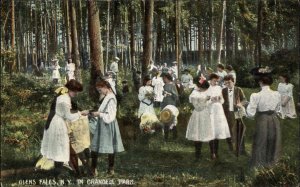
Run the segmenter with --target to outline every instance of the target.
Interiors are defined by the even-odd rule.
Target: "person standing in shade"
[[[200,79],[198,75],[194,81],[197,87],[193,91],[189,97],[189,102],[193,104],[194,108],[193,112],[189,120],[186,132],[186,138],[189,140],[194,141],[195,149],[195,158],[197,162],[200,159],[201,155],[202,142],[209,142],[210,151],[213,158],[214,150],[214,126],[212,126],[210,116],[210,111],[211,103],[209,94],[208,89],[210,85],[203,77]]]
[[[97,168],[98,154],[100,153],[104,154],[108,154],[108,174],[113,175],[114,173],[115,154],[119,152],[123,152],[124,149],[118,124],[116,117],[117,109],[117,101],[114,93],[113,93],[111,85],[106,80],[101,80],[96,83],[96,87],[99,92],[105,96],[97,112],[92,112],[92,116],[98,118],[98,122],[92,139],[91,148],[92,166],[91,164],[92,175],[95,176],[97,175],[96,168]]]
[[[224,112],[222,104],[224,103],[224,100],[222,94],[222,88],[218,85],[217,84],[218,79],[219,81],[219,76],[215,74],[211,74],[210,77],[210,86],[208,91],[210,95],[211,102],[212,102],[210,115],[211,119],[211,122],[213,126],[215,131],[214,136],[215,134],[214,147],[214,152],[212,155],[212,159],[216,159],[218,156],[218,150],[219,140],[222,139],[226,139],[231,137],[230,134],[229,126]]]
[[[241,88],[238,87],[234,85],[234,79],[232,75],[228,75],[224,77],[224,83],[226,87],[222,89],[222,93],[224,100],[223,107],[224,111],[229,127],[231,137],[226,139],[228,144],[229,150],[233,152],[233,143],[235,143],[236,153],[236,155],[242,154],[246,154],[245,149],[244,136],[246,128],[246,127],[242,120],[242,116],[238,115],[240,109],[236,105],[241,103],[241,104],[245,105],[247,101],[247,100]]]
[[[273,82],[272,76],[262,73],[258,75],[258,82],[261,88],[261,92],[251,94],[249,103],[246,110],[246,115],[249,117],[255,117],[256,122],[253,141],[252,148],[251,162],[250,163],[251,167],[266,166],[272,165],[279,160],[281,148],[281,135],[280,122],[278,119],[277,114],[280,111],[281,97],[280,93],[278,91],[274,91],[269,87]]]
[[[178,101],[178,92],[175,85],[172,81],[172,76],[170,74],[166,74],[164,75],[163,76],[163,80],[165,85],[162,87],[164,88],[163,92],[163,96],[164,96],[163,100],[161,104],[161,109],[168,105],[172,105],[176,106]]]
[[[175,61],[171,63],[174,65],[171,67],[171,68],[173,75],[173,80],[174,80],[178,78],[178,69],[177,62]]]
[[[289,80],[289,76],[283,74],[279,76],[279,80],[280,82],[277,89],[278,91],[281,95],[281,116],[284,120],[287,116],[287,118],[295,118],[297,117],[296,112],[295,105],[293,97],[293,88],[294,88],[293,84],[291,84]]]
[[[193,78],[189,72],[189,71],[190,70],[186,69],[185,68],[184,73],[181,77],[181,82],[185,89],[186,88],[190,88],[192,86],[193,82]]]
[[[143,80],[143,85],[144,86],[140,87],[138,96],[140,103],[139,109],[138,112],[138,118],[139,118],[145,113],[150,113],[155,115],[155,112],[153,107],[154,93],[153,89],[151,86],[151,80],[149,76],[145,76]]]
[[[58,84],[60,82],[60,78],[61,78],[59,70],[60,68],[58,59],[54,58],[56,59],[52,59],[51,61],[52,65],[51,67],[52,71],[52,80],[54,84]]]
[[[61,87],[56,90],[57,95],[52,102],[50,112],[47,119],[42,140],[41,147],[41,154],[48,159],[54,161],[55,171],[54,170],[56,178],[62,171],[63,165],[65,162],[69,162],[70,158],[70,142],[67,127],[66,120],[75,121],[79,119],[83,115],[87,115],[89,111],[79,111],[76,113],[71,113],[71,98],[76,96],[78,92],[82,92],[83,88],[81,84],[75,80],[71,80],[64,86],[66,87]]]
[[[162,72],[162,74],[167,74],[169,71],[169,67],[168,69],[167,63],[164,63],[161,70]]]
[[[224,81],[223,80],[224,78],[227,74],[225,70],[224,65],[220,64],[217,65],[217,70],[216,74],[219,76],[218,85],[222,87],[225,85],[223,85]]]
[[[155,75],[152,79],[152,85],[154,88],[154,95],[155,93],[154,100],[154,107],[160,107],[160,105],[163,99],[163,89],[164,83],[162,77],[160,75],[159,71],[157,70],[153,73],[155,73]]]
[[[227,75],[231,75],[233,77],[234,83],[235,85],[236,83],[236,72],[234,71],[232,66],[231,65],[227,65],[225,69],[225,70],[227,73]]]
[[[117,80],[118,76],[118,71],[119,73],[118,67],[118,63],[120,59],[121,58],[115,57],[114,58],[114,59],[111,64],[110,67],[110,71],[112,71],[115,76],[114,78],[116,83],[115,85],[115,89],[117,89],[118,84],[117,86],[118,81],[117,83],[118,78]]]
[[[75,68],[75,64],[73,63],[71,57],[70,59],[69,57],[68,62],[66,66],[67,81],[69,81],[73,79],[75,79],[75,73],[74,75]]]

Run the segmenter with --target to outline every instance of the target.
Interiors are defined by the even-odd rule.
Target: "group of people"
[[[237,154],[246,154],[244,138],[246,127],[243,121],[244,117],[256,117],[256,122],[251,161],[251,166],[269,165],[276,161],[280,154],[280,126],[277,113],[283,118],[295,118],[296,115],[292,92],[293,86],[286,75],[280,75],[279,80],[278,91],[271,90],[270,86],[273,82],[271,75],[258,69],[256,78],[261,88],[260,92],[251,94],[249,103],[241,88],[236,85],[236,75],[231,66],[224,67],[221,63],[217,68],[217,72],[213,73],[210,69],[198,71],[194,79],[187,69],[181,80],[185,89],[192,90],[188,100],[194,108],[186,129],[186,139],[194,141],[195,149],[195,159],[200,160],[202,142],[208,142],[212,159],[218,159],[219,140],[226,140],[229,150]],[[124,151],[122,140],[116,117],[117,111],[116,86],[111,75],[117,75],[118,71],[117,63],[119,59],[115,58],[115,64],[110,68],[113,73],[97,81],[96,88],[100,94],[100,103],[97,111],[77,111],[70,99],[83,90],[82,85],[71,76],[65,86],[56,90],[57,95],[53,100],[45,128],[41,148],[41,154],[48,159],[53,160],[56,174],[60,174],[64,163],[70,162],[77,174],[81,173],[78,164],[78,157],[84,166],[84,173],[93,176],[97,176],[97,162],[99,153],[108,154],[108,174],[114,174],[115,153]],[[163,124],[162,128],[165,140],[169,140],[169,133],[173,132],[173,138],[177,139],[177,118],[180,112],[177,107],[180,93],[176,80],[172,72],[161,69],[154,70],[154,76],[145,76],[138,90],[138,97],[140,104],[138,111],[138,119],[148,114],[156,115],[154,107],[160,109],[159,120]],[[70,126],[75,122],[83,118],[87,121],[91,139],[79,150],[75,149],[76,139],[70,131]]]
[[[225,139],[228,145],[228,149],[233,152],[238,156],[241,154],[247,154],[244,140],[246,128],[243,118],[247,117],[250,118],[256,117],[256,124],[252,153],[251,166],[269,165],[278,159],[280,151],[280,129],[278,116],[283,119],[296,117],[295,105],[293,99],[293,85],[290,83],[287,75],[280,75],[279,80],[278,91],[271,90],[270,85],[274,82],[268,68],[265,72],[261,67],[255,74],[256,79],[262,90],[258,93],[253,93],[250,98],[250,102],[248,102],[242,89],[236,85],[236,74],[231,65],[225,67],[221,64],[219,64],[215,73],[208,69],[208,71],[199,71],[198,75],[193,79],[193,83],[190,83],[191,76],[187,70],[182,76],[185,84],[184,88],[192,90],[188,101],[194,106],[194,110],[189,120],[186,132],[186,138],[195,142],[195,154],[196,160],[200,160],[202,143],[208,141],[212,159],[218,158],[218,150],[219,140]],[[173,116],[173,121],[169,124],[164,125],[165,138],[168,139],[168,131],[173,130],[175,139],[177,134],[176,125],[179,111],[175,109],[178,103],[179,97],[177,84],[171,74],[158,71],[154,71],[155,75],[152,79],[148,76],[144,77],[143,84],[139,90],[139,95],[140,105],[138,115],[140,117],[144,114],[150,113],[155,114],[154,107],[160,107],[160,120],[165,115],[167,109]],[[174,110],[169,110],[171,105]]]
[[[77,111],[74,105],[72,106],[71,98],[75,97],[77,93],[83,90],[82,84],[72,78],[65,86],[57,89],[56,91],[57,95],[52,102],[51,108],[44,131],[41,147],[41,154],[47,159],[54,161],[54,166],[55,176],[59,176],[62,172],[64,163],[71,163],[71,165],[78,175],[84,174],[92,176],[97,176],[97,170],[98,154],[108,154],[108,174],[114,174],[114,162],[116,153],[124,151],[123,145],[116,117],[117,109],[117,101],[111,85],[107,80],[101,79],[96,84],[96,88],[101,96],[100,104],[97,111],[88,111],[90,110]],[[70,131],[75,124],[74,123],[79,120],[87,120],[89,117],[91,125],[85,123],[80,125],[86,125],[86,129],[82,128],[79,134],[75,128],[74,132]],[[78,166],[78,157],[83,165],[83,172]],[[77,140],[86,135],[85,143]],[[90,133],[83,134],[83,131],[91,132],[91,140],[89,139]],[[74,136],[76,132],[78,135]],[[82,149],[75,149],[79,147]]]

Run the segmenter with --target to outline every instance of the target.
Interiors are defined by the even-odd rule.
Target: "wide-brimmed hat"
[[[177,64],[177,61],[173,61],[172,64]]]
[[[160,114],[160,121],[163,123],[167,124],[171,122],[173,118],[173,117],[172,113],[170,109],[163,109]]]
[[[115,57],[114,56],[114,60],[119,61],[120,59],[121,58]]]

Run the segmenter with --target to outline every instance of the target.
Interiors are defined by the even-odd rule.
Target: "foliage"
[[[259,169],[256,170],[256,174],[253,183],[254,186],[292,186],[297,185],[299,181],[299,177],[297,174],[297,168],[298,166],[296,162],[290,159],[292,158],[288,157],[283,157],[275,166],[271,167],[263,167]]]

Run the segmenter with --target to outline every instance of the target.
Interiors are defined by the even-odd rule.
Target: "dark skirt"
[[[276,113],[271,113],[258,112],[256,118],[256,123],[253,143],[252,148],[252,150],[251,167],[262,166],[268,166],[274,164],[279,158],[281,150],[281,136],[280,123],[276,115]]]

